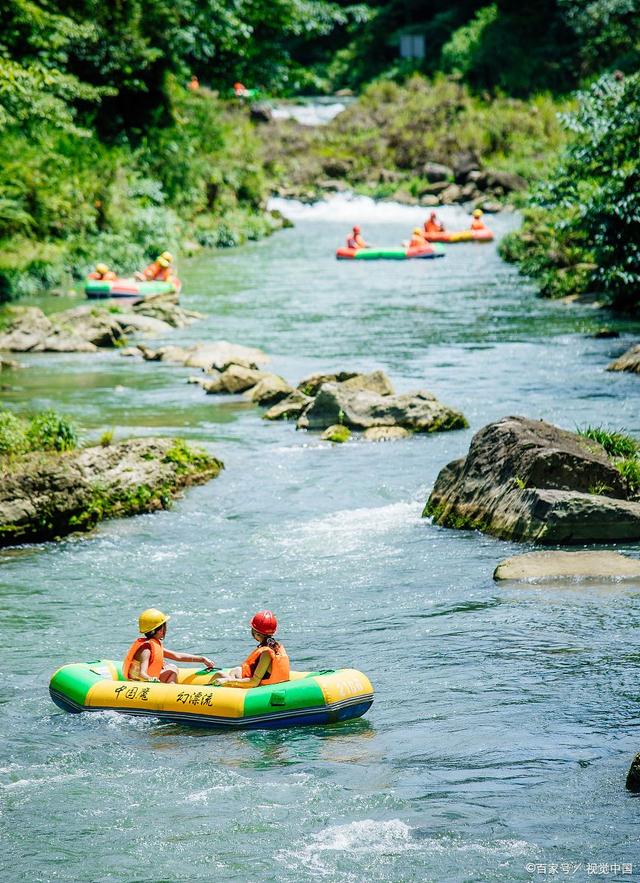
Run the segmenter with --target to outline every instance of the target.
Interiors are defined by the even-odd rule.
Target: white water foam
[[[341,101],[328,104],[286,104],[275,106],[272,110],[272,115],[274,119],[293,119],[297,122],[303,125],[312,126],[325,125],[345,110],[346,106]]]
[[[419,206],[408,206],[394,201],[377,201],[369,197],[356,195],[352,193],[342,193],[329,196],[318,202],[307,204],[297,200],[272,197],[268,204],[269,209],[277,210],[292,220],[305,220],[354,223],[376,223],[395,222],[410,225],[422,224],[430,209]],[[469,213],[460,206],[438,206],[437,213],[447,227],[456,228],[466,227],[469,223]]]

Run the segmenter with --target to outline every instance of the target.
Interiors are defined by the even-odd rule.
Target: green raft
[[[180,669],[177,684],[123,680],[121,663],[108,660],[68,664],[56,671],[50,681],[50,695],[55,704],[68,712],[99,711],[113,711],[131,715],[148,716],[170,721],[226,729],[268,728],[333,723],[359,717],[366,713],[373,701],[373,687],[365,675],[354,669],[326,670],[315,672],[291,672],[287,682],[244,689],[211,685],[212,673],[195,669]]]

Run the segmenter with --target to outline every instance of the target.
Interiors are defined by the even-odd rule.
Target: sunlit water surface
[[[370,242],[397,244],[422,217],[415,209],[341,198],[324,207],[285,206],[297,228],[235,251],[203,255],[181,265],[186,305],[209,314],[205,321],[172,335],[172,343],[222,338],[267,349],[274,369],[293,382],[312,370],[383,368],[401,391],[424,387],[467,414],[471,429],[376,446],[357,440],[334,448],[286,423],[269,424],[241,398],[209,397],[185,382],[190,370],[121,358],[118,353],[26,356],[26,370],[10,374],[3,396],[11,408],[55,406],[73,415],[90,438],[113,426],[123,435],[176,434],[206,445],[227,464],[219,480],[193,490],[170,511],[104,525],[92,535],[0,554],[2,708],[0,875],[3,880],[127,881],[515,881],[541,879],[542,866],[560,865],[556,879],[587,879],[587,863],[640,864],[637,835],[640,804],[623,790],[625,771],[640,742],[638,711],[640,587],[499,588],[491,578],[498,560],[522,548],[474,533],[439,529],[420,514],[440,466],[465,453],[474,430],[509,413],[543,418],[568,428],[591,422],[640,432],[637,377],[604,372],[609,360],[624,350],[639,329],[588,307],[545,302],[498,257],[494,245],[457,245],[437,262],[336,263],[332,254],[353,222],[360,221]],[[297,669],[354,666],[370,674],[377,701],[366,718],[343,725],[269,732],[216,733],[108,714],[68,716],[50,703],[46,686],[53,669],[68,661],[121,656],[135,635],[138,611],[152,604],[172,614],[168,646],[208,654],[221,663],[239,662],[251,647],[246,621],[257,608],[272,607],[280,619],[282,637]],[[499,235],[517,224],[506,213],[489,221]],[[622,330],[618,341],[591,337],[603,324]],[[451,227],[468,223],[458,208],[443,212]],[[597,879],[632,879],[620,869]]]

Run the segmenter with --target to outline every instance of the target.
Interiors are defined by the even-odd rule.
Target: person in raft
[[[424,234],[422,229],[418,227],[414,228],[412,233],[412,237],[409,243],[409,248],[419,248],[423,247],[428,244],[424,237]]]
[[[290,667],[289,658],[283,645],[273,637],[277,629],[277,619],[271,611],[265,610],[255,614],[250,623],[252,636],[258,645],[241,665],[231,669],[224,673],[215,673],[212,679],[212,684],[243,688],[250,688],[262,685],[271,685],[288,681],[290,677]]]
[[[437,233],[444,232],[445,228],[443,224],[439,221],[435,212],[431,212],[429,218],[425,221],[424,226],[424,232],[428,234],[429,233]]]
[[[347,248],[355,250],[362,248],[368,248],[369,246],[361,235],[361,228],[356,225],[353,228],[352,233],[347,238]]]
[[[145,281],[166,281],[172,274],[172,267],[173,257],[170,252],[166,251],[160,255],[143,270],[136,272],[135,277],[140,280]]]
[[[167,624],[169,617],[154,607],[141,612],[139,619],[139,630],[144,636],[135,640],[128,651],[123,664],[123,677],[128,680],[173,683],[177,683],[177,666],[165,664],[165,659],[181,662],[193,662],[200,663],[208,669],[216,668],[215,664],[205,656],[177,652],[169,650],[162,645],[167,631]]]
[[[115,272],[111,271],[105,263],[97,263],[94,271],[88,274],[88,278],[94,280],[100,280],[109,281],[117,279]]]
[[[483,211],[477,208],[472,212],[471,230],[485,230],[487,229],[482,219]]]

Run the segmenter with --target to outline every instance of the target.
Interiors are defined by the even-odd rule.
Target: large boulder
[[[640,539],[640,503],[630,500],[627,485],[601,445],[577,434],[560,429],[550,424],[521,417],[508,417],[482,428],[473,438],[468,455],[445,466],[439,474],[423,514],[432,516],[435,523],[449,527],[476,529],[507,539],[553,544]]]
[[[300,428],[315,429],[324,429],[333,424],[340,423],[354,429],[364,430],[374,426],[401,426],[416,432],[428,432],[460,428],[467,426],[464,416],[440,402],[429,392],[421,391],[397,395],[384,395],[364,389],[349,389],[346,384],[326,383],[320,389],[317,396],[297,423]]]
[[[202,451],[197,451],[178,440],[145,438],[58,453],[52,452],[36,452],[11,460],[0,460],[0,545],[47,540],[75,531],[88,529],[104,518],[125,516],[167,508],[183,487],[205,482],[217,476],[222,468],[222,462]]]
[[[640,753],[637,753],[634,758],[628,772],[625,785],[626,789],[634,793],[640,792]]]
[[[453,179],[454,174],[453,169],[445,165],[433,162],[428,162],[423,165],[421,172],[422,177],[426,178],[430,183],[443,182]]]
[[[487,173],[486,186],[490,189],[502,188],[503,192],[521,191],[526,190],[528,186],[527,180],[518,174],[504,171],[491,171]]]
[[[95,346],[108,348],[116,346],[124,336],[124,328],[117,315],[103,308],[89,305],[84,305],[49,316],[59,337],[73,336],[79,337]]]
[[[617,359],[612,362],[608,365],[607,370],[616,372],[621,371],[640,374],[640,343],[633,346]]]
[[[622,580],[640,580],[640,560],[614,551],[539,551],[514,556],[500,562],[493,573],[495,581],[546,582],[562,580],[579,581],[618,582]]]

